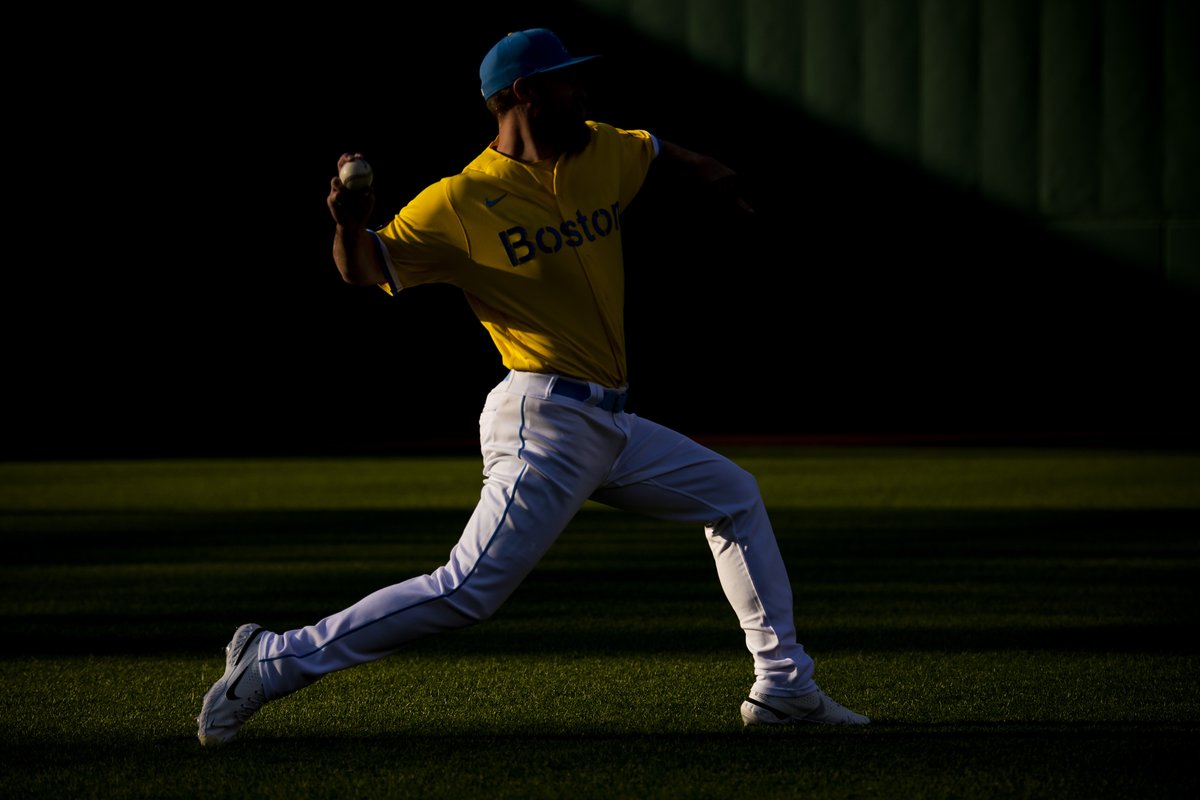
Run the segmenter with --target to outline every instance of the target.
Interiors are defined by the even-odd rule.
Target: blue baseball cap
[[[513,83],[517,79],[560,69],[595,59],[599,56],[572,56],[555,33],[545,28],[533,28],[509,34],[495,44],[482,61],[480,68],[481,90],[485,100]]]

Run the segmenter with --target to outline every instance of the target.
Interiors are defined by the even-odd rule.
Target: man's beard
[[[586,125],[584,111],[581,106],[566,107],[540,106],[530,120],[531,129],[536,139],[550,145],[562,156],[581,152],[590,141],[591,129]]]

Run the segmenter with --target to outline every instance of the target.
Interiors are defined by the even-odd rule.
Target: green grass
[[[1200,454],[1088,450],[849,449],[730,451],[759,478],[794,583],[798,626],[824,689],[874,720],[866,729],[742,730],[736,708],[754,677],[735,619],[724,601],[700,531],[588,505],[499,615],[482,625],[418,642],[387,658],[334,675],[264,708],[227,748],[200,749],[193,724],[202,694],[222,670],[221,650],[236,625],[251,620],[279,629],[308,624],[384,585],[439,566],[469,514],[481,480],[475,459],[327,459],[0,463],[0,534],[8,547],[0,572],[0,631],[3,635],[0,785],[6,797],[490,797],[494,798],[1193,797],[1200,789],[1191,761],[1200,749]]]

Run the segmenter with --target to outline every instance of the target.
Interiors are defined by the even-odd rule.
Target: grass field
[[[200,749],[193,724],[203,693],[222,671],[222,649],[236,625],[252,621],[278,630],[308,624],[375,589],[440,565],[474,504],[481,476],[476,459],[327,459],[0,463],[0,530],[6,545],[0,583],[4,704],[0,711],[1,787],[5,798],[45,797],[834,798],[865,797],[1190,798],[1200,796],[1195,760],[1200,745],[1200,453],[1086,449],[801,449],[728,452],[758,476],[795,586],[798,627],[825,691],[874,719],[865,729],[742,730],[736,710],[754,675],[700,531],[588,505],[499,615],[482,625],[418,642],[388,658],[336,674],[264,708],[228,747]]]

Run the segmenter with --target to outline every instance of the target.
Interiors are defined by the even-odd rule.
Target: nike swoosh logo
[[[491,208],[505,198],[509,194],[506,192],[494,199],[485,198],[484,203],[487,208]]]
[[[754,705],[759,707],[773,714],[778,719],[783,720],[791,718],[789,714],[764,703],[756,700],[752,697],[747,697],[747,701]]]
[[[234,666],[240,665],[242,660],[250,649],[250,645],[261,635],[265,632],[265,628],[259,628],[245,642]],[[234,681],[228,688],[226,694],[227,699],[231,701],[236,701],[240,699],[235,690],[248,670],[243,668]]]

